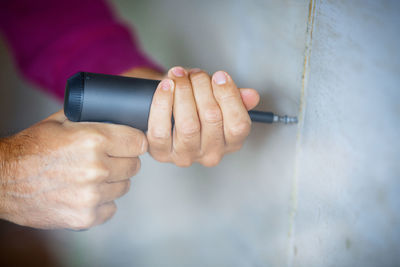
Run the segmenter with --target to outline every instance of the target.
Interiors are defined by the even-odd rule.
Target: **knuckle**
[[[96,216],[94,211],[89,212],[85,213],[86,214],[82,216],[83,220],[82,221],[82,227],[85,229],[87,229],[93,226],[96,220]]]
[[[168,141],[171,135],[171,130],[160,128],[162,127],[154,127],[149,130],[149,138],[150,143],[154,143],[159,144],[159,143],[163,144]]]
[[[180,128],[180,133],[185,137],[190,138],[196,136],[200,133],[200,125],[198,121],[190,120],[188,120],[183,122]]]
[[[246,137],[249,133],[250,132],[251,124],[250,122],[246,120],[247,121],[241,121],[233,125],[228,128],[228,133],[231,137],[238,138],[242,138]]]
[[[217,107],[210,107],[206,109],[204,113],[204,120],[206,123],[215,124],[222,123],[222,115],[221,110]]]
[[[94,224],[96,220],[96,215],[94,211],[90,211],[84,210],[84,211],[77,215],[75,221],[74,219],[71,225],[73,229],[78,230],[82,230],[91,228]]]
[[[216,96],[220,103],[234,103],[236,102],[238,97],[237,95],[232,93],[232,92],[221,90],[217,90],[218,94],[217,92]]]
[[[170,162],[170,158],[169,154],[160,152],[158,151],[154,151],[150,150],[150,155],[156,160],[160,162],[167,163],[165,162]]]
[[[82,206],[87,207],[93,207],[97,206],[101,199],[100,193],[95,191],[93,188],[92,188],[84,191],[80,197],[80,200],[82,204]]]
[[[199,71],[201,72],[198,72],[191,74],[191,81],[201,86],[202,85],[207,85],[207,86],[212,83],[210,81],[210,76],[205,72],[203,71]]]
[[[222,156],[220,154],[216,153],[211,153],[213,154],[209,154],[203,157],[202,164],[207,167],[213,167],[219,164],[222,158]]]
[[[86,148],[90,148],[91,149],[99,147],[102,144],[106,142],[106,138],[103,134],[96,130],[92,129],[90,130],[84,130],[84,132],[85,133],[81,134],[82,145]]]
[[[178,167],[190,167],[192,165],[193,161],[190,159],[178,159],[180,160],[176,160],[175,163]]]
[[[95,163],[91,165],[93,166],[89,166],[84,169],[83,168],[82,175],[83,181],[90,182],[100,180],[109,177],[110,173],[110,170],[103,165],[98,163]]]
[[[243,147],[243,143],[237,143],[239,144],[234,144],[229,146],[227,149],[227,153],[230,153],[238,151]]]

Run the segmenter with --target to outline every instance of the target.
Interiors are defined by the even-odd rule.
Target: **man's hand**
[[[149,153],[157,160],[163,162],[170,162],[183,167],[189,166],[194,162],[198,162],[206,166],[214,166],[218,164],[225,153],[239,150],[250,131],[251,121],[247,111],[255,107],[259,101],[259,94],[253,89],[238,89],[232,79],[226,72],[221,71],[215,72],[212,78],[205,72],[199,69],[194,69],[189,72],[181,67],[175,67],[169,70],[167,79],[161,81],[154,95],[150,112],[147,136],[149,144]],[[175,124],[171,133],[171,117],[173,113]]]
[[[68,121],[61,110],[43,121],[11,137],[0,140],[0,217],[18,224],[38,228],[56,228],[85,229],[104,222],[112,216],[116,210],[115,199],[120,197],[128,191],[130,183],[129,178],[136,174],[140,167],[139,155],[147,151],[147,141],[145,136],[141,131],[125,126],[111,124],[91,123],[76,123]]]

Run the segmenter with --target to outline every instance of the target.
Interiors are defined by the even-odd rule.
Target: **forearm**
[[[15,217],[19,214],[21,206],[17,204],[18,199],[23,199],[24,206],[29,207],[31,199],[35,193],[32,189],[34,188],[34,183],[30,183],[40,176],[38,169],[40,169],[40,158],[36,155],[39,147],[35,141],[31,136],[32,132],[31,127],[13,135],[5,138],[0,138],[0,218],[3,219],[15,222]]]
[[[9,176],[9,172],[8,159],[7,154],[9,154],[10,147],[6,141],[6,138],[0,138],[0,184],[1,186],[0,191],[1,191],[0,195],[2,194],[3,190],[3,188],[6,182],[5,179]],[[0,212],[1,214],[1,210]]]
[[[4,219],[7,218],[8,211],[7,207],[8,205],[6,202],[6,194],[7,186],[10,176],[12,176],[11,171],[10,157],[9,157],[11,153],[11,147],[8,141],[6,140],[9,138],[0,138],[0,218]]]

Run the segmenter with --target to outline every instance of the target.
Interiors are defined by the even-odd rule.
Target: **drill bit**
[[[297,117],[293,117],[285,115],[285,116],[274,115],[274,117],[273,122],[276,123],[274,122],[279,122],[287,124],[291,124],[294,123],[294,124],[298,123],[298,121]]]
[[[282,116],[277,115],[272,112],[267,112],[252,110],[253,111],[249,111],[249,113],[250,117],[253,122],[272,123],[278,123],[276,122],[287,124],[294,124],[298,123],[298,121],[297,117],[287,116],[288,115]]]

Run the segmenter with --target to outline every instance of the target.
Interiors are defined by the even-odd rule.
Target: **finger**
[[[109,203],[105,203],[99,206],[96,211],[96,219],[94,225],[98,225],[103,223],[111,218],[115,213],[117,209],[116,204],[113,202],[107,202]]]
[[[161,81],[159,85],[154,94],[150,111],[147,136],[149,144],[149,151],[154,158],[161,158],[166,157],[171,153],[172,139],[171,133],[172,123],[171,121],[173,102],[174,82],[170,79],[166,79]]]
[[[180,67],[175,67],[170,70],[168,74],[175,82],[174,104],[173,111],[175,123],[173,145],[173,151],[181,158],[185,158],[186,160],[190,160],[200,151],[200,124],[199,120],[191,83],[187,75],[187,71]]]
[[[191,73],[190,77],[201,125],[201,146],[202,158],[200,161],[203,165],[210,166],[214,166],[219,162],[221,157],[224,152],[224,147],[225,145],[223,127],[222,113],[218,104],[214,97],[210,76],[206,73],[199,70]]]
[[[188,70],[189,72],[189,74],[197,73],[198,72],[202,72],[200,71],[204,72],[205,71],[199,68],[192,68]]]
[[[213,93],[222,111],[223,117],[225,141],[228,146],[235,147],[240,147],[245,137],[249,134],[251,121],[238,89],[228,74],[222,71],[219,71],[214,74],[212,79]]]
[[[146,152],[148,147],[148,143],[145,134],[141,131],[137,129],[128,126],[122,125],[112,124],[106,123],[101,125],[101,129],[104,129],[105,133],[109,139],[106,145],[106,152],[109,156],[118,157],[136,157]]]
[[[99,188],[101,198],[100,203],[100,205],[114,200],[122,196],[128,192],[130,187],[130,180],[125,180],[125,181],[110,183],[105,182],[98,185],[98,190]]]
[[[118,157],[106,157],[105,162],[106,166],[109,171],[109,174],[105,181],[110,182],[117,182],[121,181],[126,180],[137,174],[140,169],[141,165],[141,160],[137,157],[124,157],[126,158]]]
[[[101,144],[100,147],[107,155],[114,157],[136,157],[146,152],[148,144],[144,133],[137,129],[128,126],[109,123],[87,122],[68,122],[64,123],[67,127],[84,129],[84,136],[90,140],[97,144]]]
[[[257,91],[251,88],[241,88],[239,89],[242,100],[247,110],[250,110],[256,107],[258,104],[260,100],[260,96]]]

